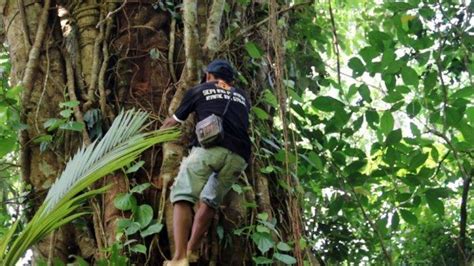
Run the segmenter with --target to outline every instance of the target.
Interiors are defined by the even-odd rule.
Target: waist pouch
[[[202,147],[206,148],[214,146],[220,143],[224,138],[224,134],[223,123],[222,118],[214,114],[212,114],[196,124],[196,129],[195,131],[198,141]]]
[[[202,147],[207,148],[218,145],[224,139],[224,135],[223,120],[228,109],[230,103],[233,97],[234,91],[235,90],[232,86],[231,90],[231,94],[229,99],[221,116],[213,114],[205,118],[197,123],[195,132],[197,137],[198,141]]]

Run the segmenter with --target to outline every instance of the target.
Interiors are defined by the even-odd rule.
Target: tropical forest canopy
[[[251,237],[253,262],[265,264],[279,261],[289,264],[296,263],[292,250],[295,245],[311,251],[320,263],[333,264],[341,263],[455,265],[473,263],[474,204],[471,181],[474,174],[474,87],[473,83],[474,61],[474,3],[467,1],[412,0],[406,1],[339,1],[280,1],[276,24],[283,32],[280,52],[275,53],[282,66],[261,80],[280,79],[260,85],[264,88],[253,96],[251,127],[254,157],[259,161],[254,171],[267,177],[270,185],[286,193],[292,193],[302,210],[303,233],[301,238],[278,242],[270,233],[276,224],[267,222],[268,217],[261,213],[255,218],[258,225],[236,230],[235,235]],[[18,133],[26,126],[20,119],[21,86],[10,82],[9,44],[5,43],[1,50],[0,133],[0,235],[4,235],[18,218],[23,226],[28,221],[23,217],[31,188],[20,177]],[[222,31],[223,42],[240,42],[243,53],[240,58],[230,58],[235,65],[241,66],[239,86],[252,87],[263,69],[269,69],[267,54],[271,40],[257,40],[237,34],[240,25],[235,22]],[[38,126],[58,130],[82,131],[84,126],[73,117],[75,103],[65,98],[60,113]],[[56,141],[50,133],[33,140],[45,151]],[[240,0],[233,4],[243,7],[256,7],[254,1]],[[249,186],[236,184],[233,188],[238,194],[245,193]],[[175,12],[174,2],[163,4],[169,12]],[[229,5],[224,6],[224,16],[232,16]],[[263,4],[260,12],[270,13],[270,6]],[[253,30],[264,25],[255,23],[247,29]],[[289,186],[286,177],[297,181]],[[223,234],[222,227],[217,227],[217,235]],[[154,50],[149,56],[161,57]],[[100,133],[89,127],[90,134]],[[273,214],[277,222],[281,214]]]

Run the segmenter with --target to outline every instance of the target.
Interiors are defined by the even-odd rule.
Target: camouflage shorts
[[[211,148],[194,147],[187,158],[183,159],[178,175],[171,189],[170,199],[172,203],[179,201],[187,201],[194,204],[200,199],[212,208],[218,208],[224,197],[238,179],[240,175],[245,169],[247,165],[246,161],[239,155],[223,147],[216,146]]]

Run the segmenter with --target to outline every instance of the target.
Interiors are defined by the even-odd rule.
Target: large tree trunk
[[[258,24],[260,28],[252,27],[259,21],[268,20],[268,7],[256,0],[248,9],[237,1],[226,1],[230,11],[224,12],[224,0],[204,1],[185,0],[181,3],[157,5],[159,1],[53,1],[50,8],[37,1],[8,0],[2,8],[6,39],[9,45],[12,65],[12,83],[24,86],[21,105],[23,122],[27,127],[22,133],[22,177],[31,187],[34,196],[31,202],[34,210],[49,187],[71,155],[81,145],[88,145],[96,136],[86,127],[83,132],[57,131],[52,142],[43,151],[35,139],[48,133],[42,124],[50,118],[59,118],[60,102],[76,100],[81,104],[74,108],[73,120],[84,123],[84,114],[93,112],[100,113],[105,131],[119,109],[136,107],[150,112],[155,120],[151,127],[157,129],[164,118],[172,113],[179,103],[184,92],[199,81],[201,67],[217,55],[229,59],[251,82],[247,88],[252,99],[256,98],[267,84],[272,63],[264,57],[266,67],[256,72],[249,67],[250,63],[239,60],[245,52],[242,38],[251,38],[261,45],[270,56],[275,50],[265,41],[270,37],[266,23]],[[155,218],[164,217],[163,223],[168,227],[157,236],[143,240],[150,251],[146,257],[131,257],[138,264],[160,265],[166,257],[170,258],[173,250],[171,220],[172,213],[167,194],[182,158],[187,152],[186,146],[191,135],[187,133],[181,140],[152,149],[144,154],[145,169],[127,177],[119,173],[105,177],[103,183],[114,183],[109,193],[89,203],[94,213],[81,223],[65,226],[37,245],[35,255],[43,258],[56,257],[66,262],[71,255],[78,255],[90,261],[103,257],[103,249],[115,242],[116,220],[127,215],[115,209],[112,202],[117,194],[128,190],[130,183],[149,182],[153,184],[141,200],[155,207]],[[266,212],[277,218],[286,240],[293,240],[291,235],[298,235],[298,216],[289,222],[285,202],[270,193],[269,185],[275,185],[275,181],[260,173],[259,164],[253,160],[246,176],[240,180],[242,188],[250,184],[252,189],[240,194],[231,190],[202,245],[200,262],[216,265],[237,265],[251,262],[255,251],[248,237],[234,235],[233,230],[253,223],[256,212]],[[243,29],[234,28],[225,42],[221,39],[228,27],[236,23]],[[37,63],[31,61],[31,55],[35,48],[40,52]],[[44,25],[39,25],[43,9],[49,13]],[[33,75],[30,84],[21,84],[26,75]],[[245,207],[247,202],[255,202],[258,208]],[[217,231],[223,229],[225,238],[220,240]],[[192,126],[189,122],[182,130],[189,132]],[[38,36],[37,31],[45,30],[44,37]],[[28,74],[27,66],[34,70]],[[278,213],[272,212],[276,208],[280,209]],[[176,18],[173,12],[182,16]]]

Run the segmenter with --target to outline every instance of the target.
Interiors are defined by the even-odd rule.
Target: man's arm
[[[179,123],[184,123],[184,122],[190,113],[194,111],[195,107],[196,95],[195,87],[186,92],[179,106],[174,114],[170,117],[169,117],[165,120],[160,128],[161,129],[169,128],[174,126],[178,124]]]

